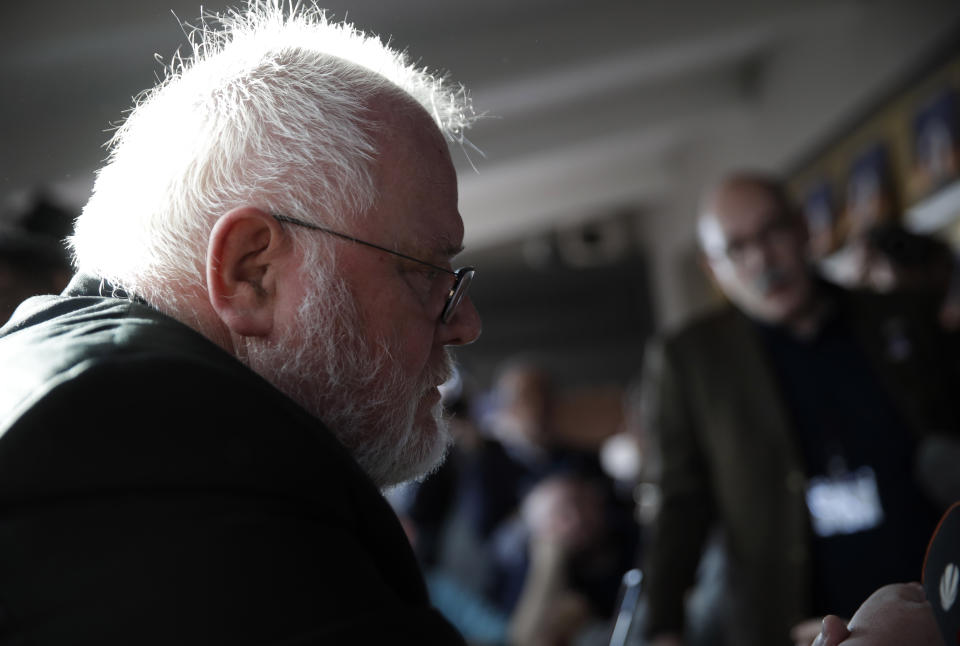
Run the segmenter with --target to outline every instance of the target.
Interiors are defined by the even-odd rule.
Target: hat
[[[69,259],[64,241],[71,231],[73,223],[73,214],[64,208],[55,204],[44,196],[38,196],[25,208],[9,209],[0,215],[0,260],[5,260],[13,264],[31,266],[69,266]]]

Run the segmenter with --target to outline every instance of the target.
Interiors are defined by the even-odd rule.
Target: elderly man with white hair
[[[203,22],[192,34],[193,56],[175,60],[165,80],[143,97],[113,138],[111,152],[70,240],[78,273],[63,294],[26,300],[0,332],[0,643],[186,644],[461,643],[461,637],[431,606],[404,532],[378,490],[426,474],[442,460],[450,439],[440,414],[439,386],[449,373],[448,346],[470,343],[480,334],[480,319],[466,292],[474,269],[451,267],[464,233],[447,141],[460,141],[475,115],[463,90],[409,63],[404,55],[311,7],[285,9],[279,0],[254,1],[244,9]]]

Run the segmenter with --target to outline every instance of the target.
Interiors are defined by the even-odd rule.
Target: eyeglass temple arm
[[[278,222],[284,222],[323,232],[352,242],[376,249],[434,269],[452,275],[456,275],[456,272],[444,268],[382,246],[318,225],[280,214],[271,214]]]

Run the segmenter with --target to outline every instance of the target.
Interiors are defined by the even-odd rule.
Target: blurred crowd
[[[756,172],[731,175],[706,194],[698,223],[705,264],[727,304],[653,340],[636,381],[623,387],[622,424],[588,447],[556,432],[556,401],[563,396],[541,363],[521,358],[507,362],[486,390],[464,378],[447,396],[458,439],[454,455],[437,473],[392,495],[425,568],[437,603],[474,644],[639,644],[706,646],[783,643],[809,646],[819,634],[824,614],[852,617],[861,603],[886,584],[919,579],[926,545],[942,512],[960,496],[956,405],[957,262],[950,245],[936,238],[911,233],[895,222],[879,222],[851,241],[842,277],[812,263],[803,219],[777,179]],[[645,576],[640,600],[628,596],[629,632],[613,631],[625,590],[623,576],[634,567]]]
[[[481,392],[465,377],[447,388],[446,401],[456,438],[453,453],[434,475],[390,493],[424,567],[435,602],[471,642],[479,644],[607,643],[609,619],[615,614],[622,575],[635,565],[640,533],[635,516],[631,488],[624,489],[601,459],[601,446],[586,446],[557,432],[558,392],[554,379],[543,366],[530,358],[518,358],[503,365],[490,388]]]

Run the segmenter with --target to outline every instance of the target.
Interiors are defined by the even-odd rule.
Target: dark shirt
[[[919,491],[912,469],[917,440],[878,377],[867,356],[860,347],[841,311],[832,313],[814,338],[801,340],[781,329],[758,325],[784,400],[792,419],[798,448],[805,462],[807,478],[839,477],[839,472],[850,474],[867,467],[875,476],[884,519],[875,527],[861,531],[823,536],[812,535],[814,614],[833,613],[849,617],[872,591],[887,583],[919,580],[926,544],[936,524],[936,512]],[[896,353],[910,348],[890,348]]]

